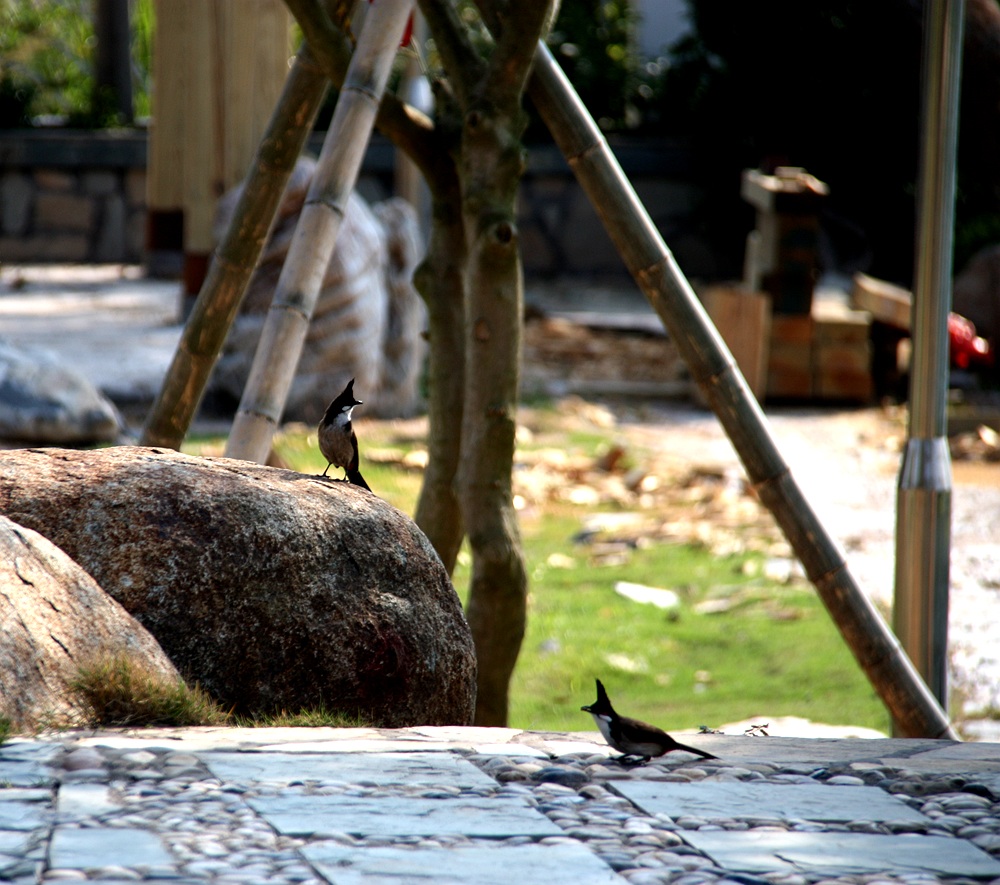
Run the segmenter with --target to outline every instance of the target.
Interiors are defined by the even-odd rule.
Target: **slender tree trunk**
[[[497,113],[489,106],[477,107],[466,114],[462,145],[463,210],[469,254],[466,299],[466,385],[459,473],[459,493],[473,556],[473,569],[467,613],[476,646],[478,663],[477,725],[498,726],[507,724],[509,683],[520,650],[526,623],[527,580],[511,487],[520,368],[523,303],[523,277],[515,217],[517,189],[525,160],[519,140],[524,120],[517,101],[512,113]]]
[[[453,570],[464,534],[462,514],[455,481],[461,448],[465,376],[465,313],[464,298],[466,267],[465,233],[457,182],[452,176],[453,183],[446,193],[434,194],[432,223],[426,258],[414,274],[414,284],[427,304],[429,347],[428,355],[429,415],[428,462],[414,519],[434,546],[450,574]]]
[[[119,125],[130,125],[134,119],[131,61],[130,21],[128,0],[94,0],[94,30],[97,44],[95,56],[93,110],[100,115],[114,113]]]

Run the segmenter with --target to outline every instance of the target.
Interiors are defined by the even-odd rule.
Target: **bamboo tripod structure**
[[[661,319],[734,446],[760,498],[776,518],[852,652],[894,718],[901,735],[957,739],[948,718],[881,617],[855,583],[840,552],[805,499],[771,438],[765,419],[736,364],[629,183],[602,134],[544,44],[538,44],[529,94],[602,220],[625,263]],[[353,187],[392,59],[413,0],[382,0],[372,7],[355,51],[317,173],[281,278],[225,455],[264,462],[282,411],[315,302],[322,274],[336,238],[344,199]],[[178,446],[194,413],[215,357],[204,346],[195,358],[177,356],[148,428],[164,424],[162,412],[170,402],[183,411],[159,444]],[[205,288],[200,316],[215,325],[209,337],[185,330],[182,348],[210,337],[220,346],[236,311],[213,306],[221,296]],[[349,122],[354,131],[364,130],[361,146],[348,146],[330,137]],[[354,108],[343,101],[350,88],[355,95]],[[142,442],[149,444],[156,439],[149,429]]]

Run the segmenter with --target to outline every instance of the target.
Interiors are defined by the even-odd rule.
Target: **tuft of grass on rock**
[[[0,745],[6,742],[6,741],[10,735],[12,727],[11,724],[11,720],[5,717],[0,717]]]
[[[125,727],[143,727],[158,726],[175,727],[225,724],[229,717],[200,687],[188,687],[182,680],[170,680],[145,668],[139,663],[124,656],[114,656],[80,666],[70,686],[74,701],[85,721],[92,726]]]
[[[265,715],[237,716],[233,718],[233,725],[252,728],[276,727],[293,728],[316,728],[320,727],[349,728],[370,727],[371,723],[364,720],[360,717],[330,710],[322,706],[300,710],[299,712],[280,711]]]

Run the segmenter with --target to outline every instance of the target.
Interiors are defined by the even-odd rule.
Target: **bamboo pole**
[[[313,58],[307,43],[302,46],[294,60],[283,91],[251,165],[246,184],[225,237],[217,249],[205,281],[188,320],[160,392],[148,417],[141,443],[179,449],[202,398],[207,383],[258,260],[289,175],[305,143],[326,90],[327,78]]]
[[[655,309],[732,442],[760,498],[771,511],[804,566],[809,577],[862,668],[905,736],[958,739],[944,712],[869,599],[860,591],[838,549],[802,494],[771,438],[764,416],[731,355],[624,174],[598,127],[544,44],[538,44],[529,95],[591,201],[628,268]]]
[[[327,264],[335,246],[348,196],[353,189],[413,0],[378,0],[368,11],[296,230],[277,286],[224,455],[263,463],[266,459],[291,386]]]

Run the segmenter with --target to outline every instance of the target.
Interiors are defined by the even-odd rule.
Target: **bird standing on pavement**
[[[318,442],[321,453],[327,459],[328,464],[322,475],[326,476],[331,465],[344,468],[348,482],[371,491],[358,469],[359,461],[357,438],[352,426],[351,415],[355,406],[363,402],[354,398],[353,391],[354,379],[351,379],[342,393],[333,400],[327,409],[318,427]]]
[[[623,754],[619,761],[635,756],[643,764],[655,756],[660,756],[675,750],[681,750],[709,759],[717,759],[710,753],[682,744],[657,727],[616,713],[600,680],[595,680],[598,698],[593,704],[580,707],[591,714],[598,728],[608,744]]]

